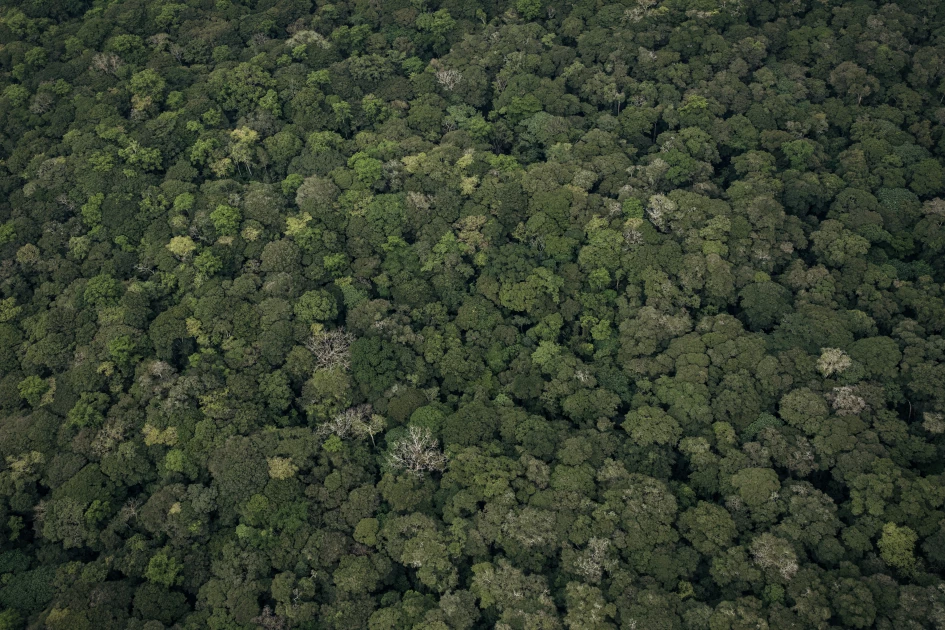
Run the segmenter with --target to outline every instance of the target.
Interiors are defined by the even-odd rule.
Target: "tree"
[[[169,588],[179,584],[183,578],[180,573],[185,566],[179,562],[164,549],[156,553],[150,560],[146,569],[145,576],[149,581],[163,586]]]
[[[730,547],[737,534],[736,525],[730,514],[722,507],[701,500],[697,505],[680,515],[679,524],[681,532],[691,543],[696,550],[707,556],[712,557]]]
[[[68,421],[71,426],[80,427],[97,427],[104,422],[104,412],[110,398],[105,394],[99,393],[83,392],[79,399],[68,413]]]
[[[682,429],[674,418],[661,409],[656,407],[644,406],[627,414],[626,419],[622,426],[630,435],[633,441],[641,447],[647,447],[655,444],[675,446],[682,434]]]
[[[166,84],[165,80],[152,69],[146,69],[132,75],[130,82],[130,87],[132,91],[132,108],[133,112],[144,112],[156,107],[160,102],[163,97]]]
[[[238,209],[228,205],[220,204],[210,214],[210,218],[217,233],[223,236],[235,236],[238,232],[241,219],[241,214]]]
[[[332,331],[317,330],[306,342],[306,348],[314,355],[316,368],[323,370],[334,370],[338,368],[345,370],[349,369],[351,364],[350,351],[354,336],[340,328]]]
[[[911,573],[915,566],[914,548],[918,538],[915,532],[908,527],[898,526],[894,523],[886,523],[882,529],[882,535],[877,543],[882,559],[890,566],[904,573]]]
[[[348,161],[348,166],[353,169],[359,181],[364,185],[368,187],[373,186],[382,177],[382,163],[378,160],[360,152],[352,156]]]
[[[921,196],[931,196],[942,192],[945,188],[945,170],[937,159],[927,159],[920,162],[914,167],[912,179],[910,183],[910,188],[917,194]]]
[[[309,291],[300,296],[294,305],[294,311],[297,317],[304,322],[311,323],[328,321],[334,319],[338,313],[337,304],[334,297],[326,291],[322,290],[316,290],[314,291]]]
[[[292,461],[291,457],[287,458],[279,457],[272,457],[267,459],[269,471],[269,475],[272,479],[281,480],[289,479],[295,476],[299,469]]]
[[[855,98],[858,106],[863,99],[877,90],[880,83],[873,77],[869,75],[865,69],[850,61],[846,61],[838,65],[830,74],[829,79],[831,84],[837,92],[844,96]]]
[[[792,311],[792,303],[790,291],[784,287],[769,280],[753,283],[743,288],[739,295],[740,304],[749,325],[754,330],[764,330],[769,329],[783,317]]]
[[[377,414],[373,413],[370,405],[361,405],[346,409],[343,413],[337,414],[329,421],[320,425],[318,431],[319,436],[334,435],[342,439],[352,437],[359,439],[370,438],[372,445],[376,444],[374,436],[382,432],[386,426],[384,418]]]
[[[189,258],[192,253],[197,249],[196,243],[189,236],[177,236],[172,238],[166,246],[168,250],[181,260],[185,260]]]
[[[616,608],[615,604],[607,602],[599,588],[589,585],[570,581],[565,588],[566,603],[568,611],[564,620],[566,627],[578,630],[601,630],[617,627],[608,621],[616,616]]]
[[[45,394],[49,391],[50,387],[49,383],[45,380],[35,375],[31,375],[21,381],[17,386],[20,395],[30,406],[35,407],[39,405]]]
[[[541,2],[538,0],[518,0],[516,4],[516,8],[523,19],[528,20],[532,20],[539,16],[542,8]]]
[[[829,411],[824,398],[807,388],[792,390],[781,399],[779,409],[780,416],[790,425],[798,428],[811,435],[817,433],[821,426],[826,421]]]
[[[122,287],[120,283],[109,275],[105,274],[101,274],[90,279],[86,286],[83,296],[86,302],[94,307],[111,306],[115,305],[122,292]]]
[[[387,464],[396,470],[402,470],[417,476],[421,476],[428,472],[441,471],[445,469],[447,458],[438,448],[438,442],[432,435],[428,429],[412,426],[407,429],[406,435],[393,443],[388,449],[387,458]]]
[[[240,127],[230,132],[230,144],[228,150],[230,156],[235,163],[245,165],[248,173],[252,176],[252,170],[251,165],[254,160],[255,146],[258,140],[259,133],[252,129],[245,127]]]

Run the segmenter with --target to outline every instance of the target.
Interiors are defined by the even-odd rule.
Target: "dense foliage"
[[[0,628],[101,629],[632,629],[945,628],[945,2],[847,0],[489,0],[216,0],[0,0]]]

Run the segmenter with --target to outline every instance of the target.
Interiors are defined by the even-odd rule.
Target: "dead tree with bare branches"
[[[429,429],[411,426],[406,436],[393,444],[388,454],[388,463],[392,468],[405,471],[416,476],[423,476],[426,472],[444,471],[447,461],[447,457],[439,448],[438,442],[433,436]]]
[[[315,357],[317,369],[333,369],[339,367],[344,370],[350,369],[350,347],[354,340],[354,336],[340,328],[335,330],[317,333],[308,339],[305,344],[306,348],[312,352]]]

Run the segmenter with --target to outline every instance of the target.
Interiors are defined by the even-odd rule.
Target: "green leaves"
[[[44,395],[49,391],[50,387],[49,383],[45,380],[35,375],[30,375],[18,383],[17,389],[21,397],[32,407],[38,406]]]
[[[86,427],[96,428],[104,422],[104,413],[109,401],[109,397],[105,394],[101,393],[83,392],[79,399],[68,413],[68,425],[81,428]]]
[[[240,223],[242,215],[239,209],[231,206],[220,204],[210,214],[210,218],[218,234],[222,236],[235,236],[239,230]]]
[[[326,291],[322,290],[305,292],[295,303],[293,307],[296,316],[302,321],[307,323],[324,322],[334,319],[338,313],[338,307],[334,297]]]
[[[550,368],[558,357],[562,350],[560,346],[552,342],[543,340],[539,342],[538,348],[531,355],[532,361],[541,367],[546,367]]]
[[[98,308],[116,305],[120,296],[121,296],[123,287],[116,279],[107,274],[99,274],[89,280],[83,293],[84,300],[93,307]]]
[[[924,627],[942,618],[945,397],[945,220],[943,146],[941,16],[892,0],[871,11],[851,0],[815,3],[644,0],[596,6],[528,0],[486,3],[250,2],[130,3],[27,2],[0,10],[0,121],[0,540],[0,626],[101,627],[392,629]]]
[[[656,407],[644,406],[627,414],[626,419],[622,426],[636,444],[642,447],[654,445],[675,446],[682,435],[682,430],[674,418],[661,409]]]
[[[901,527],[893,523],[886,523],[882,529],[882,535],[877,543],[882,559],[890,566],[906,574],[910,573],[915,568],[916,560],[913,554],[918,537],[914,531],[908,527]]]
[[[183,578],[181,573],[185,566],[170,554],[167,549],[163,549],[151,557],[148,563],[145,573],[145,578],[156,584],[169,588],[179,584]]]
[[[381,161],[367,155],[366,153],[358,152],[353,155],[348,161],[348,166],[354,170],[359,181],[365,186],[370,187],[381,179],[382,172],[382,165]]]

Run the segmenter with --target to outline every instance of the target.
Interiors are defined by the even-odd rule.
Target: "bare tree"
[[[930,412],[925,412],[923,415],[923,428],[930,433],[935,434],[940,434],[945,433],[945,417],[942,413]]]
[[[352,407],[337,415],[329,421],[319,426],[317,433],[322,437],[333,434],[343,439],[350,437],[359,439],[370,438],[373,446],[375,442],[374,436],[383,431],[386,426],[386,421],[382,416],[372,413],[372,407],[368,404]]]
[[[343,412],[335,416],[330,420],[320,425],[317,432],[320,436],[325,436],[333,434],[343,439],[353,436],[356,433],[355,426],[363,422],[363,419],[371,415],[372,407],[368,404],[364,404],[353,407],[347,409]]]
[[[850,386],[834,387],[826,396],[838,416],[856,415],[867,409],[867,404],[861,396],[857,395],[857,391],[856,387]]]
[[[124,419],[114,418],[109,418],[92,443],[91,449],[94,454],[100,457],[111,451],[118,445],[124,441],[127,427],[125,423]]]
[[[140,498],[134,497],[126,501],[119,513],[119,517],[122,522],[127,523],[131,520],[137,518],[139,510],[144,502]]]
[[[140,370],[138,378],[138,384],[143,388],[150,391],[151,395],[155,395],[169,388],[173,383],[176,372],[173,366],[164,361],[158,360],[154,360],[144,366],[144,369]]]
[[[118,69],[123,65],[121,58],[117,55],[113,53],[99,53],[93,56],[90,69],[114,75],[116,74]]]
[[[340,328],[332,331],[320,332],[312,336],[304,345],[312,352],[316,360],[316,368],[321,369],[332,369],[339,367],[346,370],[350,367],[350,346],[354,340],[353,335]]]
[[[463,78],[462,72],[452,69],[441,69],[435,73],[438,82],[448,91],[453,91]]]
[[[624,225],[623,237],[626,245],[625,249],[629,249],[641,244],[643,244],[644,240],[643,234],[640,230],[643,223],[642,219],[631,218],[626,221]]]
[[[265,630],[282,630],[287,628],[286,620],[282,617],[273,613],[273,612],[269,606],[265,606],[262,610],[261,614],[251,620],[256,624],[258,628]]]
[[[293,33],[291,38],[286,41],[286,45],[290,48],[302,45],[316,44],[318,47],[328,50],[331,46],[330,41],[317,32],[310,30],[298,30]]]
[[[386,427],[386,420],[381,416],[377,414],[371,414],[371,416],[364,422],[356,427],[356,433],[357,437],[362,438],[366,436],[370,438],[373,446],[376,446],[374,436],[383,431]]]
[[[429,429],[411,426],[406,436],[392,445],[388,455],[388,464],[395,469],[404,470],[413,475],[420,476],[427,472],[444,470],[448,458],[439,448],[438,442],[432,435]]]
[[[76,207],[76,203],[71,199],[69,198],[67,194],[63,193],[56,197],[56,202],[70,211],[75,211]]]
[[[852,361],[848,355],[842,350],[834,348],[822,348],[822,353],[817,364],[818,369],[826,378],[834,374],[841,373],[852,365]]]
[[[147,43],[159,51],[162,51],[166,49],[170,43],[170,35],[166,33],[160,33],[153,35],[147,39]]]
[[[29,111],[34,114],[39,115],[47,112],[51,110],[55,100],[52,94],[46,91],[41,91],[36,94],[29,108]]]
[[[592,538],[588,543],[587,548],[579,554],[576,560],[576,566],[578,573],[591,583],[597,583],[601,580],[605,567],[610,541],[606,539],[596,538]]]
[[[754,539],[750,546],[753,559],[762,569],[776,571],[785,580],[790,580],[797,572],[799,568],[796,554],[789,543],[768,533],[764,533]]]
[[[416,209],[420,211],[426,211],[432,206],[433,198],[420,192],[410,191],[407,194],[407,201]]]
[[[638,22],[649,16],[649,15],[653,8],[657,4],[656,0],[637,0],[637,6],[626,10],[624,13],[624,20],[634,23]]]

